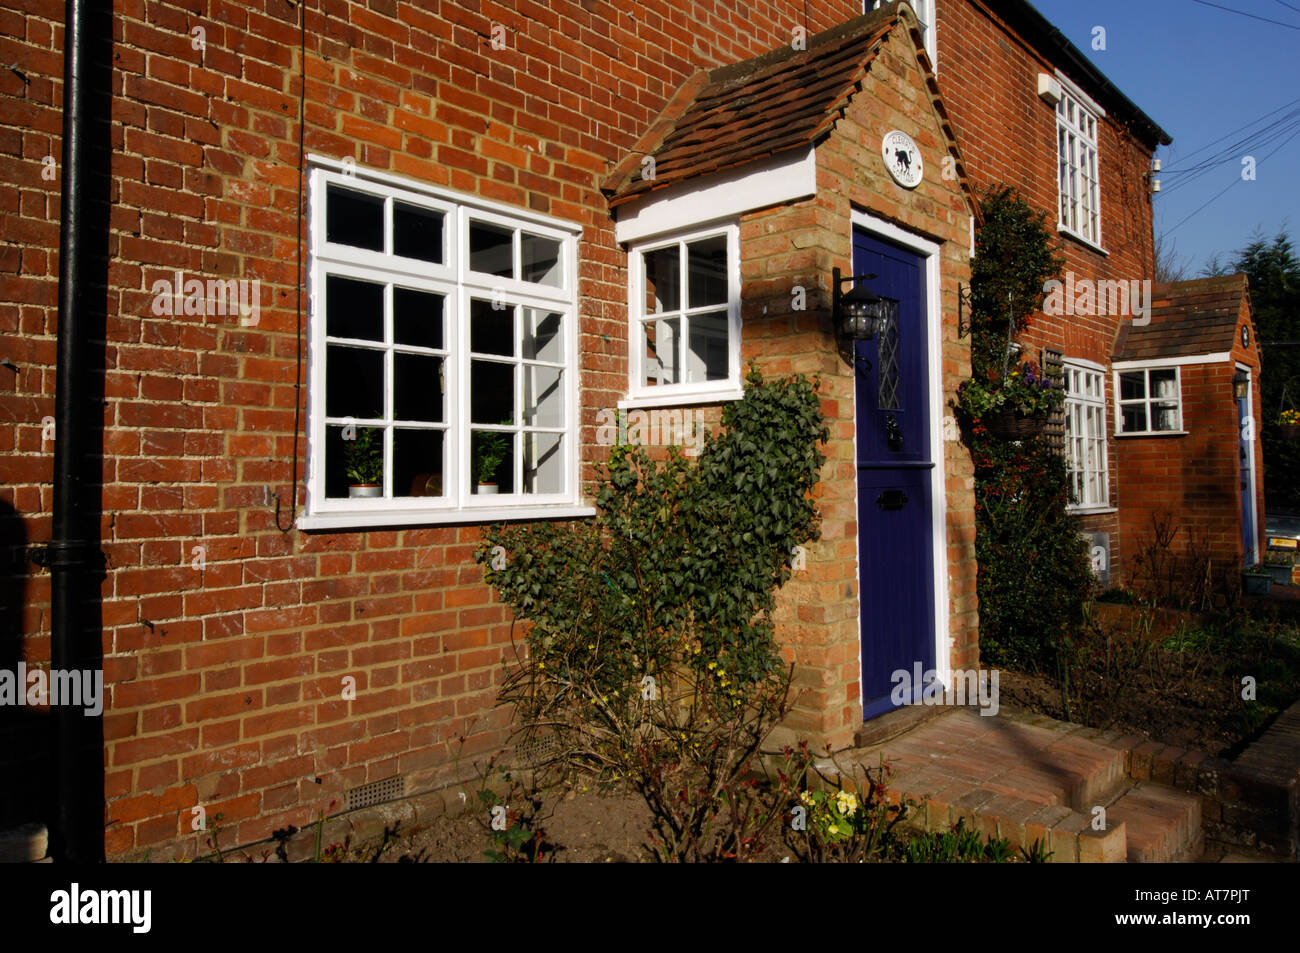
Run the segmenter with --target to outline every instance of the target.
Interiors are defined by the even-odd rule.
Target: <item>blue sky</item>
[[[1247,243],[1258,228],[1270,238],[1285,226],[1300,246],[1300,0],[1212,0],[1215,6],[1188,0],[1031,0],[1038,10],[1097,65],[1133,102],[1172,136],[1174,145],[1160,149],[1162,191],[1155,198],[1155,230],[1175,242],[1177,254],[1195,276],[1215,251],[1226,257]],[[1245,136],[1254,140],[1193,180],[1177,172],[1216,157]],[[1256,160],[1255,181],[1244,181],[1242,159],[1249,154]],[[1092,49],[1096,26],[1105,27],[1105,51]],[[1294,29],[1246,17],[1243,13],[1292,25]],[[1262,130],[1281,120],[1270,133]]]

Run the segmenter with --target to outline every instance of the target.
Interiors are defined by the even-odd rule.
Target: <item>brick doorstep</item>
[[[943,831],[960,820],[987,834],[1003,837],[1019,848],[1041,840],[1055,862],[1164,862],[1197,860],[1204,848],[1200,797],[1151,781],[1134,782],[1128,775],[1132,745],[1101,734],[1087,735],[1064,723],[1013,721],[997,724],[974,739],[961,730],[971,725],[968,714],[955,712],[953,718],[930,721],[894,741],[857,753],[855,760],[873,764],[880,752],[891,758],[899,751],[898,771],[890,783],[891,800],[931,798],[911,819],[916,826]],[[1106,807],[1106,830],[1093,830],[1094,807]]]

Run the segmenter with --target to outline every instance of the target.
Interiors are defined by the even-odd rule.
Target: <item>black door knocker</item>
[[[902,448],[903,442],[903,436],[901,428],[895,414],[891,413],[887,415],[885,422],[885,427],[888,444],[891,450],[897,452]]]

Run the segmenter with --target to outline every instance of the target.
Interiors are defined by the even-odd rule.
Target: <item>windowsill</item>
[[[354,511],[321,513],[298,516],[296,527],[306,531],[357,530],[386,528],[398,526],[419,527],[459,524],[483,524],[510,521],[528,521],[546,519],[585,518],[596,515],[595,507],[566,504],[542,505],[525,505],[503,506],[456,510],[394,510],[367,512]]]
[[[1112,435],[1119,438],[1167,437],[1178,437],[1191,435],[1189,431],[1181,430],[1179,431],[1153,431],[1131,432],[1116,432]]]
[[[1118,512],[1118,508],[1107,505],[1093,505],[1087,506],[1077,505],[1069,505],[1066,511],[1072,515],[1084,516],[1112,514]]]
[[[653,395],[631,397],[619,400],[616,407],[620,410],[629,410],[662,407],[671,407],[687,405],[699,405],[728,402],[742,399],[744,395],[744,388],[736,387],[723,390],[715,390],[688,392],[680,392],[661,396]]]
[[[1085,237],[1066,226],[1058,225],[1058,233],[1080,243],[1089,248],[1105,256],[1109,257],[1109,252],[1105,250],[1102,246]]]

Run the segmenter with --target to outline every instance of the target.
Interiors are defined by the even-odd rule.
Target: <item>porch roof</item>
[[[870,65],[891,32],[903,21],[905,31],[910,29],[930,85],[929,91],[951,146],[954,140],[911,10],[896,1],[809,38],[804,51],[786,46],[751,59],[711,70],[701,70],[684,83],[635,147],[601,184],[612,208],[691,178],[743,165],[782,152],[816,145],[830,132],[866,76]],[[643,161],[648,155],[654,158],[653,178],[643,178]],[[958,158],[960,178],[966,178]]]
[[[1235,343],[1237,326],[1248,287],[1245,274],[1232,275],[1166,283],[1152,288],[1150,323],[1140,326],[1124,323],[1118,334],[1114,355],[1116,361],[1143,360],[1231,352]]]

